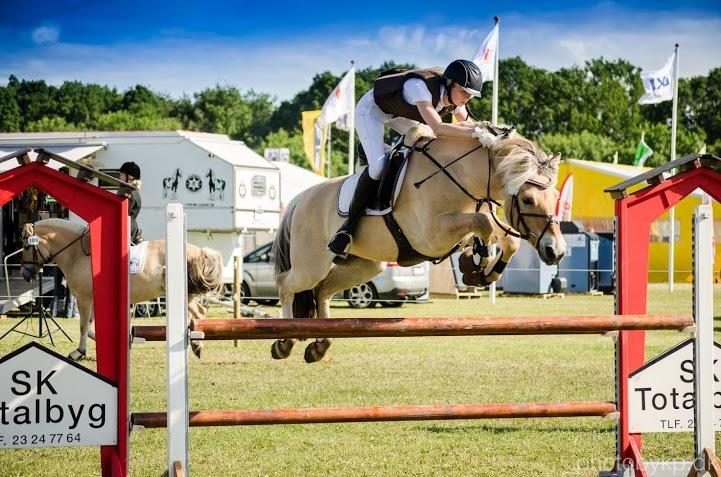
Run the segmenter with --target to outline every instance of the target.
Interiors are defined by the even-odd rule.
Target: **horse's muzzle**
[[[21,267],[21,273],[23,278],[26,282],[30,282],[35,275],[36,275],[36,271],[34,270],[34,266],[31,270],[31,267],[25,264],[24,263]]]
[[[565,243],[561,244],[554,240],[542,240],[542,241],[538,249],[539,255],[542,261],[547,265],[557,265],[565,255],[566,248]]]

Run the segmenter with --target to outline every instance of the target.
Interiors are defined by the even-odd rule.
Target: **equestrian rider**
[[[129,200],[128,209],[128,213],[131,218],[131,245],[136,245],[142,241],[142,231],[138,228],[137,219],[142,205],[139,190],[142,186],[140,178],[141,173],[138,165],[133,162],[126,162],[121,165],[119,179],[136,187],[136,189],[132,190],[121,187],[117,194],[126,196]]]
[[[351,202],[347,219],[327,245],[328,250],[345,259],[347,255],[356,226],[370,197],[375,194],[388,161],[384,143],[384,124],[402,134],[420,123],[428,124],[436,135],[449,137],[468,138],[473,137],[474,126],[462,123],[444,123],[441,118],[451,112],[459,122],[469,118],[465,105],[474,96],[479,97],[483,82],[481,72],[476,64],[467,60],[454,60],[442,71],[438,68],[386,72],[376,80],[372,89],[359,99],[355,114],[355,126],[368,162],[368,167],[362,171]]]

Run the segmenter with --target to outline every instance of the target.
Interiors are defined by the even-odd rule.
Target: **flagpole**
[[[349,120],[347,123],[349,126],[348,155],[348,175],[352,175],[354,172],[354,163],[355,141],[355,132],[354,123],[355,107],[356,103],[355,98],[355,74],[353,80],[353,84],[351,88],[352,93],[353,97],[351,102],[352,106],[351,112],[349,114]],[[351,60],[351,68],[354,68],[355,64],[355,60]]]
[[[674,84],[673,86],[674,90],[672,104],[672,119],[671,142],[671,147],[670,162],[676,159],[677,114],[678,92],[678,64],[679,60],[678,53],[680,44],[676,43],[674,53]],[[675,265],[674,261],[675,249],[675,209],[673,206],[669,211],[669,243],[668,266],[668,291],[674,292],[674,271]],[[671,171],[672,176],[675,172],[675,169]]]
[[[496,48],[494,62],[494,74],[492,96],[492,112],[491,123],[495,125],[498,121],[498,102],[499,72],[499,54],[500,30],[496,42]],[[489,287],[490,304],[496,304],[496,282],[492,282]],[[495,25],[499,26],[500,20],[499,16],[494,16]],[[493,245],[492,250],[497,253],[499,248],[495,245]],[[491,203],[490,206],[492,210],[495,206]]]
[[[332,123],[331,123],[327,125],[328,130],[327,135],[327,155],[326,159],[327,163],[327,178],[331,178],[332,165],[331,164],[331,137]]]

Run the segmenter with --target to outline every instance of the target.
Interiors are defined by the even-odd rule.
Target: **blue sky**
[[[681,43],[681,75],[688,76],[704,74],[721,63],[721,1],[590,2],[586,3],[557,1],[475,2],[400,1],[396,2],[351,2],[318,0],[311,2],[215,1],[195,2],[183,1],[146,3],[110,0],[102,2],[4,0],[0,25],[0,84],[11,74],[28,79],[42,78],[55,85],[69,79],[106,84],[121,89],[140,83],[176,97],[219,84],[267,92],[283,100],[308,87],[314,74],[327,69],[340,75],[354,58],[360,68],[378,65],[386,59],[426,66],[442,65],[455,58],[471,56],[493,24],[493,15],[501,16],[501,57],[519,56],[532,65],[554,70],[600,56],[626,59],[646,69],[661,68],[676,42]]]

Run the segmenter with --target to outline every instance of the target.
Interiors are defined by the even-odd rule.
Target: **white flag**
[[[321,125],[329,124],[337,120],[342,116],[349,114],[353,111],[355,104],[355,67],[353,66],[345,75],[327,99],[322,109],[321,115],[318,119]]]
[[[663,68],[657,71],[641,72],[641,78],[646,92],[638,101],[639,104],[654,104],[673,99],[674,83],[674,62],[676,53],[674,52],[669,58]]]
[[[557,220],[562,221],[571,221],[572,213],[573,191],[573,175],[571,172],[565,179],[561,188],[560,191],[555,213]]]
[[[478,50],[474,56],[472,61],[478,65],[481,71],[483,82],[494,80],[495,62],[495,57],[497,49],[499,30],[499,24],[497,23],[486,37]]]

